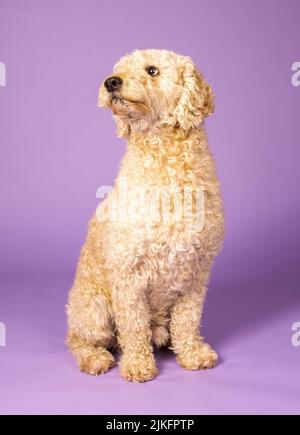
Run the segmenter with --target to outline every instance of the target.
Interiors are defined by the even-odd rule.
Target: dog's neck
[[[123,159],[119,175],[129,177],[134,182],[136,173],[143,178],[145,183],[152,184],[162,184],[171,183],[175,180],[197,180],[208,171],[208,166],[213,167],[211,155],[207,143],[206,134],[204,128],[200,127],[186,132],[178,128],[174,129],[166,128],[158,134],[154,133],[131,133],[129,138],[127,151]]]
[[[184,153],[192,154],[201,148],[206,148],[207,143],[205,130],[203,126],[197,128],[193,128],[187,131],[176,127],[167,127],[161,128],[159,132],[154,131],[140,132],[131,132],[128,141],[128,150],[131,152],[136,152],[144,154],[146,156],[151,154],[152,156],[157,158],[165,156],[170,156],[179,157]]]

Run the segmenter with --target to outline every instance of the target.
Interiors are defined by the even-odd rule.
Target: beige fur
[[[90,223],[86,241],[82,249],[74,283],[69,295],[67,310],[68,320],[68,344],[81,369],[91,374],[105,373],[114,363],[114,358],[109,350],[118,345],[121,350],[120,369],[123,377],[129,380],[142,382],[152,379],[157,373],[152,345],[162,346],[168,345],[173,349],[181,366],[191,370],[214,367],[218,356],[199,334],[199,327],[205,296],[213,261],[221,248],[224,230],[223,206],[213,160],[207,144],[203,121],[214,110],[212,90],[189,58],[164,50],[137,51],[121,59],[114,69],[113,75],[123,78],[122,88],[111,95],[102,84],[99,95],[100,105],[111,108],[115,117],[119,136],[127,137],[128,145],[114,189],[101,204]],[[157,189],[169,189],[174,184],[182,190],[186,186],[202,186],[204,190],[204,218],[203,227],[199,228],[192,225],[190,220],[163,219],[161,206],[156,220],[144,218],[135,191],[137,187],[143,187],[147,192]],[[122,215],[123,199],[114,192],[125,178],[134,220]],[[113,209],[113,204],[121,205],[121,215],[112,215],[106,212]],[[155,77],[149,75],[146,68],[155,65],[160,71]],[[193,194],[191,207],[195,207],[195,195]],[[174,200],[170,205],[174,208]]]

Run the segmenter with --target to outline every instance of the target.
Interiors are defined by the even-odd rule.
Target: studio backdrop
[[[0,330],[0,413],[181,414],[300,413],[300,327],[299,230],[300,208],[299,184],[300,132],[300,2],[296,0],[212,0],[123,1],[81,0],[0,0],[0,189],[1,193]],[[155,352],[160,374],[155,380],[142,384],[129,383],[120,377],[117,366],[103,376],[93,377],[80,372],[65,346],[66,324],[65,305],[89,219],[99,203],[96,193],[99,187],[113,185],[125,147],[125,140],[117,138],[111,112],[97,107],[99,86],[121,56],[145,48],[165,48],[191,57],[210,83],[215,95],[215,113],[206,120],[207,135],[220,179],[226,214],[226,235],[224,247],[214,266],[207,296],[202,324],[204,336],[218,351],[221,359],[213,370],[185,371],[179,367],[172,352],[166,349]]]

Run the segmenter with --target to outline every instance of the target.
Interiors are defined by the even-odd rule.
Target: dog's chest
[[[200,268],[199,251],[196,239],[185,240],[179,237],[170,236],[168,241],[160,244],[154,243],[150,244],[148,252],[150,264],[155,264],[156,274],[152,275],[150,282],[150,287],[154,290],[158,291],[163,288],[165,296],[177,294],[186,290],[192,286],[195,279],[198,274]]]

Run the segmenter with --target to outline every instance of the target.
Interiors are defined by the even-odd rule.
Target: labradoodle
[[[213,367],[217,360],[217,354],[203,339],[199,332],[199,327],[206,291],[214,259],[221,249],[224,233],[224,220],[223,205],[213,159],[208,146],[203,120],[214,111],[212,90],[190,58],[170,51],[152,50],[137,51],[124,57],[116,64],[112,75],[105,80],[99,90],[99,105],[111,109],[116,122],[118,135],[127,139],[127,149],[114,187],[100,204],[90,222],[87,237],[81,252],[74,282],[67,305],[68,327],[67,343],[81,370],[94,375],[106,372],[115,363],[111,349],[117,348],[121,350],[120,374],[129,381],[143,382],[151,379],[158,374],[152,346],[168,346],[175,352],[179,365],[189,370],[195,370]]]

